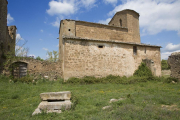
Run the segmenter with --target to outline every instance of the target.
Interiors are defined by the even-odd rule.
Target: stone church
[[[133,10],[127,9],[117,12],[111,20],[108,25],[83,21],[71,20],[67,19],[65,20],[61,20],[60,24],[59,35],[59,51],[60,65],[62,69],[62,76],[65,80],[71,77],[78,77],[89,76],[102,77],[112,74],[110,75],[128,76],[132,76],[135,71],[143,60],[151,70],[155,76],[161,76],[161,57],[160,50],[161,46],[158,46],[146,44],[142,44],[140,39],[139,22],[139,13]]]
[[[25,59],[14,61],[11,63],[18,65],[17,68],[13,68],[13,73],[6,73],[20,78],[27,75],[27,73],[34,76],[45,76],[51,78],[51,80],[55,80],[59,77],[63,78],[66,80],[71,77],[82,77],[87,76],[104,77],[108,75],[132,76],[135,71],[141,63],[141,62],[145,62],[147,66],[151,69],[152,73],[157,76],[161,76],[161,59],[160,50],[161,46],[156,46],[152,45],[142,44],[140,39],[139,24],[139,13],[133,10],[127,9],[116,13],[109,23],[108,25],[83,21],[79,21],[66,19],[67,20],[61,20],[60,24],[59,35],[59,61],[55,62],[41,61],[33,59]],[[0,73],[2,73],[3,67],[3,62],[6,60],[3,56],[9,52],[7,51],[12,51],[13,56],[15,51],[16,33],[16,26],[7,26],[7,0],[0,0]]]

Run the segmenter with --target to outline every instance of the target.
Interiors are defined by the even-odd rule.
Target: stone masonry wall
[[[43,77],[47,78],[48,75],[48,79],[52,80],[56,80],[58,77],[62,77],[62,72],[60,64],[60,62],[56,62],[42,61],[37,60],[33,59],[21,59],[16,61],[12,62],[14,63],[19,62],[27,63],[27,66],[28,74],[33,75],[35,78],[40,76],[40,77],[44,78]],[[9,71],[5,74],[10,75],[11,73]]]
[[[180,52],[177,53],[172,53],[170,57],[169,55],[168,62],[169,66],[170,64],[171,76],[179,79],[180,82]]]
[[[0,43],[5,41],[6,39],[7,24],[7,0],[0,0]]]
[[[1,50],[5,47],[3,47],[5,44],[6,39],[7,27],[7,1],[5,0],[0,0],[0,62],[1,60],[1,55],[3,54],[3,50]]]
[[[0,73],[2,73],[3,69],[3,65],[6,60],[5,54],[6,56],[7,52],[9,54],[11,53],[13,56],[15,52],[15,48],[16,34],[16,26],[9,26],[8,28],[7,23],[7,4],[8,4],[7,0],[0,0]]]
[[[90,39],[94,39],[109,40],[113,40],[122,41],[126,42],[127,28],[116,27],[104,25],[92,23],[77,21],[76,22],[76,37],[86,38]]]
[[[146,47],[146,54],[145,51],[145,47],[143,46],[137,46],[137,55],[133,55],[133,45],[122,44],[108,43],[98,42],[94,42],[83,40],[73,40],[67,39],[69,40],[64,40],[64,68],[63,75],[64,79],[67,79],[71,77],[79,77],[88,76],[103,77],[112,74],[112,75],[129,76],[133,75],[134,72],[138,67],[142,61],[142,59],[150,59],[154,61],[155,73],[156,76],[161,76],[161,67],[160,52],[160,48],[152,47]],[[103,48],[98,48],[99,45],[104,46]]]
[[[139,24],[139,16],[135,11],[129,10],[122,10],[124,11],[117,12],[110,22],[109,25],[114,26],[121,27],[120,24],[120,18],[122,21],[122,27],[126,27],[128,30],[128,32],[126,36],[126,42],[133,42],[140,43],[140,39]]]

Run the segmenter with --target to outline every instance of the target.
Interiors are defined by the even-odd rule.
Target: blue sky
[[[159,45],[163,47],[161,50],[161,59],[167,59],[169,55],[173,52],[180,52],[180,0],[8,0],[8,14],[7,18],[8,26],[13,25],[17,25],[17,40],[21,42],[18,43],[21,44],[25,41],[28,41],[25,46],[29,48],[29,52],[28,55],[34,55],[35,57],[39,56],[44,59],[48,58],[46,57],[47,50],[51,51],[55,50],[58,51],[58,46],[59,40],[57,39],[59,36],[59,26],[60,20],[65,19],[71,19],[92,22],[107,24],[116,12],[125,9],[132,9],[136,11],[140,14],[140,21],[141,42],[154,45]]]

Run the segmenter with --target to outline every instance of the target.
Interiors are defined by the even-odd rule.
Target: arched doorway
[[[15,62],[14,64],[13,62],[12,69],[13,67],[12,74],[14,78],[19,78],[23,77],[27,75],[27,63],[23,62]]]

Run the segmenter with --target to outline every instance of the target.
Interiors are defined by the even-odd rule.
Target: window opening
[[[133,46],[133,54],[136,55],[137,55],[137,46]]]
[[[122,20],[120,18],[120,25],[122,28]]]
[[[101,45],[98,45],[98,48],[103,48],[105,46]]]
[[[71,31],[71,29],[68,30]]]
[[[146,55],[146,48],[145,46],[144,52]]]

